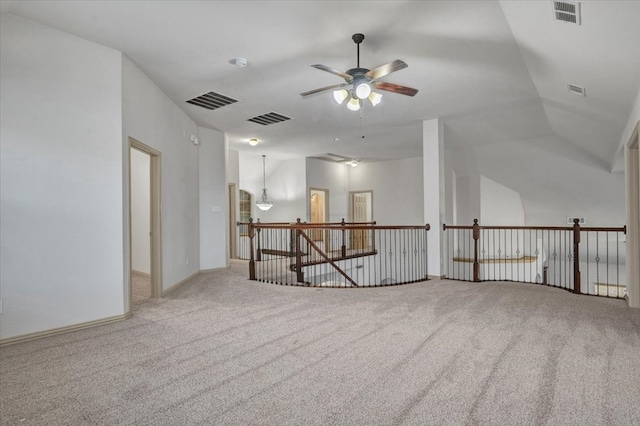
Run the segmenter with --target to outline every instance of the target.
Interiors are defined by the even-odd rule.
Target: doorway
[[[129,240],[129,310],[148,299],[162,297],[161,270],[160,182],[160,153],[135,139],[129,137],[129,221],[130,225]]]
[[[328,221],[329,211],[329,192],[327,189],[317,188],[309,188],[309,207],[310,223],[325,223]],[[316,230],[310,230],[310,237],[313,241],[320,242],[324,242],[324,232],[321,228]]]
[[[373,190],[367,190],[365,191],[350,191],[350,221],[356,223],[369,222],[373,221]],[[350,236],[349,240],[351,249],[363,249],[369,246],[369,234],[367,230],[357,230],[355,229],[350,231]]]

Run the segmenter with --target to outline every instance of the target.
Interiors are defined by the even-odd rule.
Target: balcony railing
[[[249,222],[241,222],[239,221],[236,223],[238,231],[238,235],[236,249],[236,258],[243,260],[250,260],[251,255],[250,252],[250,245],[249,230],[250,226],[253,222],[253,219],[249,219]],[[289,222],[272,222],[269,224],[276,225],[286,225],[291,223]],[[259,218],[255,224],[260,224],[260,220]]]
[[[344,222],[315,224],[303,223],[298,220],[295,224],[247,222],[247,232],[250,279],[278,284],[326,287],[364,287],[392,285],[423,281],[427,279],[427,232],[430,226],[376,226],[375,222],[351,223]]]
[[[577,293],[618,298],[624,298],[626,289],[626,254],[625,245],[626,227],[581,227],[576,220],[572,227],[480,226],[476,218],[473,226],[443,226],[448,251],[447,262],[447,278],[468,281],[513,281],[543,284],[563,288]]]

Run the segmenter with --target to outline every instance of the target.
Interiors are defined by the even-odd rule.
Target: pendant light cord
[[[263,158],[263,189],[266,189],[266,183],[265,166],[265,159],[266,155],[263,154],[262,156]]]

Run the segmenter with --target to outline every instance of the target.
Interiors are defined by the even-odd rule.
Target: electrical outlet
[[[1,298],[0,300],[0,315],[2,315],[3,311],[3,302]]]
[[[186,259],[186,263],[188,266],[189,262],[189,257],[187,257]]]

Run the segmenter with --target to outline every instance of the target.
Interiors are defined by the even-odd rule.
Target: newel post
[[[261,239],[261,228],[257,228],[257,246],[256,259],[258,262],[262,261]],[[259,217],[257,220],[257,224],[261,223]]]
[[[474,249],[473,272],[473,282],[480,282],[479,271],[479,266],[478,255],[480,232],[480,228],[478,224],[478,219],[474,219],[473,230],[472,229],[473,234],[472,234],[474,242]]]
[[[579,219],[574,219],[573,232],[573,249],[574,253],[573,260],[574,282],[574,293],[580,293],[580,284],[581,282],[580,277],[579,260],[579,256],[580,230]]]
[[[254,244],[253,246],[254,230],[253,219],[249,217],[248,234],[249,238],[249,242],[250,248],[249,246],[250,255],[249,268],[250,280],[256,280],[254,253]]]
[[[342,230],[341,229],[342,237],[341,256],[344,257],[346,257],[346,247],[345,230],[345,226],[346,224],[344,218],[343,218],[341,222]]]
[[[301,224],[301,219],[297,217],[296,226],[295,248],[296,254],[296,264],[297,282],[304,283],[304,274],[302,270],[302,264],[301,241],[301,237],[302,233]]]
[[[372,235],[372,250],[376,251],[376,238],[375,240],[376,235],[376,231],[373,227],[371,231]],[[376,221],[372,221],[374,222],[371,222],[371,226],[374,227],[377,225]]]

